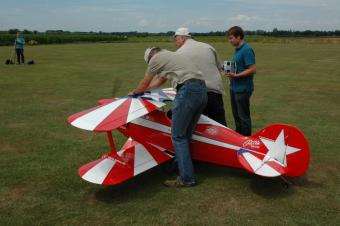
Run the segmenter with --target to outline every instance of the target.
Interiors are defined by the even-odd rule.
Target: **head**
[[[18,31],[16,34],[16,37],[20,37],[21,35],[20,31],[19,33]]]
[[[146,63],[150,63],[149,62],[153,56],[161,50],[161,48],[159,47],[150,47],[152,48],[147,48],[145,51],[144,55],[144,59]]]
[[[240,46],[243,41],[244,37],[244,32],[241,27],[237,26],[233,26],[228,30],[227,35],[229,42],[235,47],[236,47]]]
[[[188,29],[189,28],[182,27],[180,28],[178,28],[175,33],[174,37],[175,43],[176,48],[180,48],[185,42],[186,40],[191,38],[191,35]]]

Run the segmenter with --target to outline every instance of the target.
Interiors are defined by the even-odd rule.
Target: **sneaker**
[[[165,186],[173,188],[188,187],[194,186],[196,184],[195,182],[188,184],[186,184],[181,181],[177,179],[173,179],[175,180],[167,180],[163,183]]]

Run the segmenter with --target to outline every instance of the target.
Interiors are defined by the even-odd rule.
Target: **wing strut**
[[[110,146],[110,148],[111,152],[117,153],[115,152],[117,152],[115,146],[115,144],[113,138],[112,131],[107,131],[107,135]]]
[[[106,134],[107,132],[107,136],[109,143],[110,150],[111,152],[107,155],[109,156],[114,159],[118,161],[124,165],[125,165],[125,163],[123,159],[117,154],[117,152],[114,141],[112,133],[112,131],[107,131]],[[102,156],[105,157],[106,155]]]

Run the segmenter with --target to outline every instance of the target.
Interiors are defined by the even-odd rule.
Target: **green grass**
[[[0,225],[209,225],[338,225],[340,220],[340,157],[339,153],[340,133],[340,45],[304,43],[251,43],[256,53],[258,71],[255,81],[256,88],[251,100],[254,132],[271,123],[286,123],[298,126],[305,134],[309,141],[311,156],[311,164],[305,176],[293,180],[294,185],[286,190],[279,179],[270,180],[251,175],[243,171],[201,163],[195,165],[198,186],[188,189],[169,189],[162,186],[162,182],[169,177],[160,166],[118,186],[112,187],[103,187],[85,182],[77,174],[78,167],[97,158],[108,151],[105,134],[90,133],[72,127],[65,121],[69,115],[95,105],[98,99],[123,96],[136,86],[139,79],[143,77],[146,65],[143,60],[144,48],[156,45],[173,50],[172,43],[136,43],[53,45],[27,47],[25,51],[27,60],[35,59],[36,65],[10,65],[0,64],[0,198]],[[212,43],[223,60],[231,57],[233,50],[228,43]],[[228,93],[224,96],[229,126],[234,129]],[[9,47],[0,47],[0,59],[4,60],[9,57]],[[123,144],[124,138],[115,133],[118,147]]]

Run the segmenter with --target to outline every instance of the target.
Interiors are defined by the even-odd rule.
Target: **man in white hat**
[[[169,79],[173,87],[177,89],[176,95],[172,105],[172,140],[175,151],[175,156],[178,169],[180,175],[174,180],[168,180],[163,183],[169,187],[186,187],[195,185],[194,171],[191,157],[189,147],[192,135],[201,114],[207,103],[207,92],[205,83],[202,74],[189,59],[175,52],[160,49],[159,47],[147,48],[144,55],[144,59],[148,65],[145,76],[140,82],[136,89],[130,92],[129,95],[137,95],[151,89],[159,87]]]
[[[208,92],[208,102],[203,114],[207,115],[207,116],[223,125],[227,126],[225,115],[224,105],[223,100],[224,88],[221,75],[222,76],[221,72],[222,66],[219,60],[215,49],[211,46],[205,43],[199,42],[192,39],[189,31],[187,27],[182,27],[177,29],[175,33],[175,42],[176,48],[178,48],[176,52],[181,54],[192,61],[196,66],[203,74],[204,80],[205,80]]]

